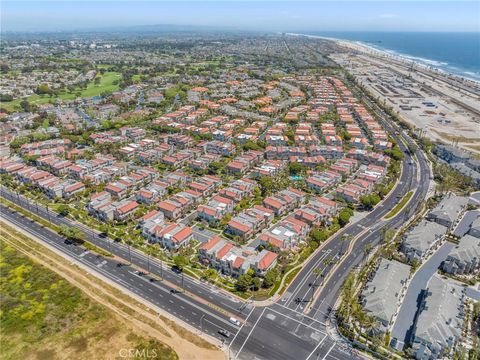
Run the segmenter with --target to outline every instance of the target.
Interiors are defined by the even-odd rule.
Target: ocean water
[[[402,56],[427,66],[433,67],[452,74],[480,81],[480,33],[439,33],[417,32],[308,32],[307,34],[334,38],[355,41],[393,54]]]

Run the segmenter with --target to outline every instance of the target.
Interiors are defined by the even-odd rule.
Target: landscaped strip
[[[385,216],[385,219],[389,219],[395,216],[405,205],[410,199],[412,197],[413,193],[413,191],[409,191],[395,207]]]

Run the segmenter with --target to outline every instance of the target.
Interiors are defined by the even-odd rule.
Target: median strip
[[[395,207],[386,215],[385,214],[385,219],[390,219],[399,213],[408,202],[413,195],[413,191],[409,191]]]

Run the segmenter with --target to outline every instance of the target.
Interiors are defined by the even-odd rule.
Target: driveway
[[[419,297],[426,288],[430,279],[436,272],[438,268],[448,255],[455,245],[449,242],[445,242],[417,271],[411,281],[395,322],[392,329],[391,338],[397,340],[397,348],[402,349],[405,344],[408,343],[408,339],[410,336],[415,318],[418,311]]]

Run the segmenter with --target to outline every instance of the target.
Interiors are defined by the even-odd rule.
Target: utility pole
[[[51,224],[51,221],[49,209],[48,205],[47,204],[46,208],[48,219]]]
[[[130,247],[130,243],[128,242],[127,241],[128,251],[130,261],[130,265],[132,264],[132,260]]]
[[[203,330],[203,322],[202,321],[205,316],[205,314],[203,314],[200,319],[200,324],[202,332]]]

